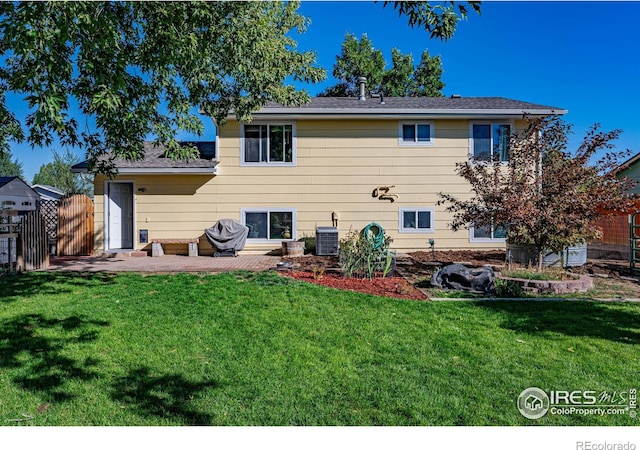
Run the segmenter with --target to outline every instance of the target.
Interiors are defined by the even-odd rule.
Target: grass
[[[548,269],[540,271],[524,269],[518,269],[510,271],[506,271],[502,274],[507,277],[532,280],[551,281],[558,281],[570,279],[575,279],[575,276],[569,275],[565,272],[561,270]]]
[[[338,291],[268,273],[233,273],[217,275],[137,275],[30,273],[0,278],[0,421],[4,426],[161,425],[638,425],[629,415],[604,417],[549,414],[536,422],[522,417],[515,406],[518,394],[533,385],[548,390],[627,391],[638,386],[640,332],[640,305],[625,303],[565,302],[413,302]]]

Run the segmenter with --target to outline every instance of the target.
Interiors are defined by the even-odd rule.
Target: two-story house
[[[203,236],[204,230],[223,218],[237,219],[250,228],[244,253],[266,253],[281,246],[282,240],[313,236],[317,226],[336,226],[341,237],[350,229],[359,230],[374,220],[393,238],[392,248],[401,251],[426,249],[431,238],[437,249],[504,248],[504,237],[499,230],[470,227],[469,231],[453,233],[447,226],[450,220],[444,205],[438,205],[438,192],[454,193],[459,196],[471,195],[469,185],[455,173],[455,163],[468,160],[485,161],[495,155],[508,159],[508,137],[511,132],[526,127],[524,118],[567,113],[564,109],[502,98],[364,98],[315,98],[301,108],[271,104],[254,113],[251,123],[240,123],[231,114],[226,124],[217,128],[216,143],[200,143],[201,158],[194,161],[174,161],[163,157],[163,150],[148,144],[145,160],[137,162],[119,162],[119,177],[110,180],[103,176],[95,176],[95,210],[96,250],[150,248],[145,238],[187,238],[200,237],[200,254],[212,253],[212,248]]]

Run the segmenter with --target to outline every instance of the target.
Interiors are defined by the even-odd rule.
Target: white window
[[[504,122],[470,122],[470,150],[469,148],[470,157],[475,161],[482,161],[487,162],[497,160],[504,162],[508,161],[509,157],[509,142],[512,129],[512,125]]]
[[[432,122],[402,122],[399,126],[399,146],[429,146],[434,145],[434,126]]]
[[[429,208],[426,207],[422,208],[399,208],[399,233],[430,233],[434,232],[434,208]]]
[[[296,163],[296,128],[294,123],[272,123],[268,124],[243,124],[241,131],[241,165],[271,165],[294,166]]]
[[[492,226],[484,226],[480,227],[470,226],[470,242],[506,242],[506,231],[503,227],[491,225]]]
[[[295,239],[296,210],[284,208],[254,208],[250,209],[241,209],[242,223],[249,228],[248,239],[259,243],[268,243],[273,241],[277,241]]]

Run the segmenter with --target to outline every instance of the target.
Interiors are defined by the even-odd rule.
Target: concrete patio
[[[282,258],[275,256],[251,255],[232,257],[219,257],[203,256],[193,257],[173,255],[166,255],[159,257],[90,257],[86,256],[68,257],[51,257],[49,267],[40,270],[44,271],[108,272],[148,272],[159,273],[196,272],[217,273],[237,270],[260,271],[275,268],[277,264]]]

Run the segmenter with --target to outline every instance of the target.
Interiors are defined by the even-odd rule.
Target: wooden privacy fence
[[[71,194],[60,198],[58,205],[57,228],[57,254],[60,256],[78,256],[82,255],[89,256],[93,255],[94,239],[94,205],[90,198],[82,194]]]
[[[6,264],[11,272],[14,268],[17,271],[42,269],[49,266],[48,241],[45,220],[39,210],[26,212],[18,218],[16,214],[0,214],[0,244],[6,244],[7,261],[1,261]]]
[[[33,270],[48,267],[49,261],[48,240],[46,226],[46,221],[39,210],[27,212],[22,218],[21,225],[22,256],[23,255],[24,270]]]
[[[601,230],[602,234],[600,239],[592,241],[588,245],[588,257],[593,258],[616,259],[629,259],[630,255],[630,215],[625,214],[619,215],[610,215],[604,216],[596,220],[593,224]],[[640,223],[635,224],[640,226]]]

